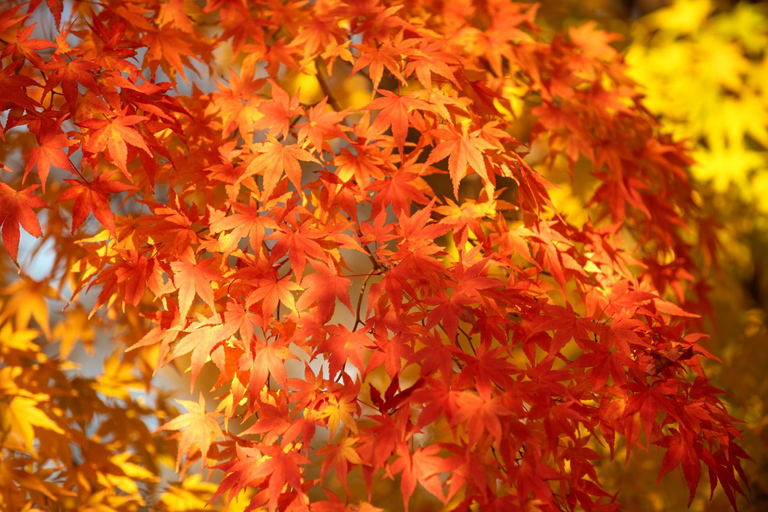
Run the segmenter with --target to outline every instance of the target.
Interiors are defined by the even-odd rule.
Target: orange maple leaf
[[[258,154],[248,165],[243,178],[261,173],[264,177],[263,189],[265,198],[269,198],[285,172],[297,190],[301,190],[301,169],[299,161],[320,163],[317,159],[297,144],[285,145],[269,136],[267,142],[261,143],[256,149]]]
[[[323,321],[327,320],[333,314],[337,298],[353,312],[349,296],[349,287],[352,281],[337,274],[336,270],[326,263],[316,261],[311,264],[317,273],[307,275],[302,279],[301,286],[305,289],[296,304],[298,310],[304,310],[316,303],[318,317]]]
[[[113,119],[90,119],[81,121],[78,125],[96,130],[91,133],[83,147],[86,152],[94,154],[101,152],[104,148],[108,148],[110,156],[121,171],[127,173],[127,143],[144,151],[151,157],[152,153],[147,146],[143,136],[136,129],[130,128],[147,119],[147,116],[131,115],[126,115],[127,108]]]
[[[493,149],[493,145],[478,136],[476,132],[468,136],[463,135],[454,129],[439,128],[433,132],[439,138],[444,140],[434,148],[430,154],[427,163],[435,163],[448,157],[448,166],[455,197],[459,197],[458,190],[461,179],[466,176],[468,166],[484,179],[484,183],[489,184],[489,178],[484,160],[482,150]]]
[[[182,432],[180,439],[176,463],[176,469],[178,473],[182,457],[191,454],[192,445],[196,442],[201,454],[201,464],[205,466],[209,449],[212,443],[223,434],[217,419],[222,414],[214,412],[207,412],[205,408],[205,397],[200,393],[198,402],[176,399],[176,402],[183,406],[188,412],[177,417],[163,425],[154,432],[187,429]]]
[[[383,133],[386,129],[391,127],[393,137],[401,154],[403,154],[403,150],[409,126],[409,111],[415,108],[426,110],[430,108],[428,103],[415,97],[411,94],[402,96],[386,90],[378,90],[382,97],[376,98],[364,108],[367,110],[380,110],[370,127],[370,131],[373,136]]]
[[[196,295],[200,298],[215,312],[214,294],[211,281],[218,281],[221,277],[220,273],[211,267],[216,261],[212,258],[197,262],[189,250],[181,261],[170,263],[174,273],[174,281],[179,291],[178,297],[180,314],[182,318],[186,316]]]
[[[300,104],[298,91],[292,99],[274,80],[268,80],[272,87],[271,91],[272,99],[261,103],[256,109],[263,114],[263,117],[257,120],[253,128],[259,130],[269,128],[270,132],[274,129],[276,134],[280,134],[283,138],[287,137],[291,126],[292,117],[305,113],[303,108]]]

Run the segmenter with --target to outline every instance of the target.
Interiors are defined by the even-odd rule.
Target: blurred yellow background
[[[699,188],[701,211],[719,222],[719,266],[712,266],[709,277],[714,315],[704,323],[710,337],[706,348],[722,358],[723,363],[706,366],[713,385],[726,391],[731,414],[745,421],[743,446],[756,462],[744,465],[751,487],[750,504],[741,498],[739,510],[768,511],[768,437],[766,408],[768,396],[768,184],[768,3],[722,2],[711,0],[640,1],[543,1],[540,14],[551,28],[561,28],[596,19],[603,28],[621,33],[625,39],[619,44],[629,66],[628,74],[639,83],[646,96],[644,105],[662,122],[663,129],[688,142],[696,162],[690,171]],[[649,453],[635,452],[627,468],[623,467],[624,456],[618,452],[615,462],[602,464],[600,475],[609,488],[622,489],[618,499],[631,511],[686,511],[687,493],[682,474],[672,473],[655,485],[661,458],[651,449]],[[565,171],[558,182],[563,186],[553,195],[572,220],[584,215],[584,205],[589,196],[589,186],[575,178],[572,185]],[[705,476],[690,511],[729,511],[727,499],[718,488],[711,503]]]

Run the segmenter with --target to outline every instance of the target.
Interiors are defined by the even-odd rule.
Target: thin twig
[[[357,303],[356,310],[356,317],[354,325],[352,331],[355,331],[360,323],[362,323],[360,315],[361,311],[362,300],[365,293],[366,288],[369,281],[372,276],[379,273],[375,271],[370,271],[365,277],[362,282]]]

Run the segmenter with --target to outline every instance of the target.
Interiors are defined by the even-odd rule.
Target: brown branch
[[[335,111],[339,111],[343,110],[338,102],[334,96],[323,75],[323,71],[321,71],[321,65],[327,75],[327,68],[323,60],[319,56],[315,61],[317,72],[315,76],[323,92],[328,98],[328,102]]]

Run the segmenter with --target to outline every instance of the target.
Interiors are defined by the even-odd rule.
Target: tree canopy
[[[690,177],[691,152],[645,108],[640,90],[613,44],[618,37],[587,23],[553,34],[536,24],[537,6],[500,0],[472,1],[103,1],[30,1],[4,6],[0,14],[3,162],[0,203],[3,248],[19,272],[3,289],[0,316],[0,410],[3,507],[22,510],[198,510],[210,499],[227,510],[379,511],[393,493],[406,512],[441,505],[452,510],[621,510],[621,497],[601,483],[597,461],[646,449],[664,454],[657,477],[681,471],[692,501],[705,468],[710,489],[721,488],[734,508],[743,485],[741,434],[701,364],[708,358],[700,316],[710,314],[705,273],[716,256],[715,222],[704,213]],[[70,356],[77,343],[91,348],[98,332],[108,334],[110,351],[102,372],[92,377],[76,372]],[[188,372],[193,399],[177,399],[181,414],[152,376],[166,366]],[[588,200],[573,216],[561,208],[553,181],[564,175]],[[163,483],[160,469],[168,464],[182,475],[178,484]],[[30,261],[48,259],[47,271],[35,273]],[[199,476],[208,469],[216,477],[212,485]]]

